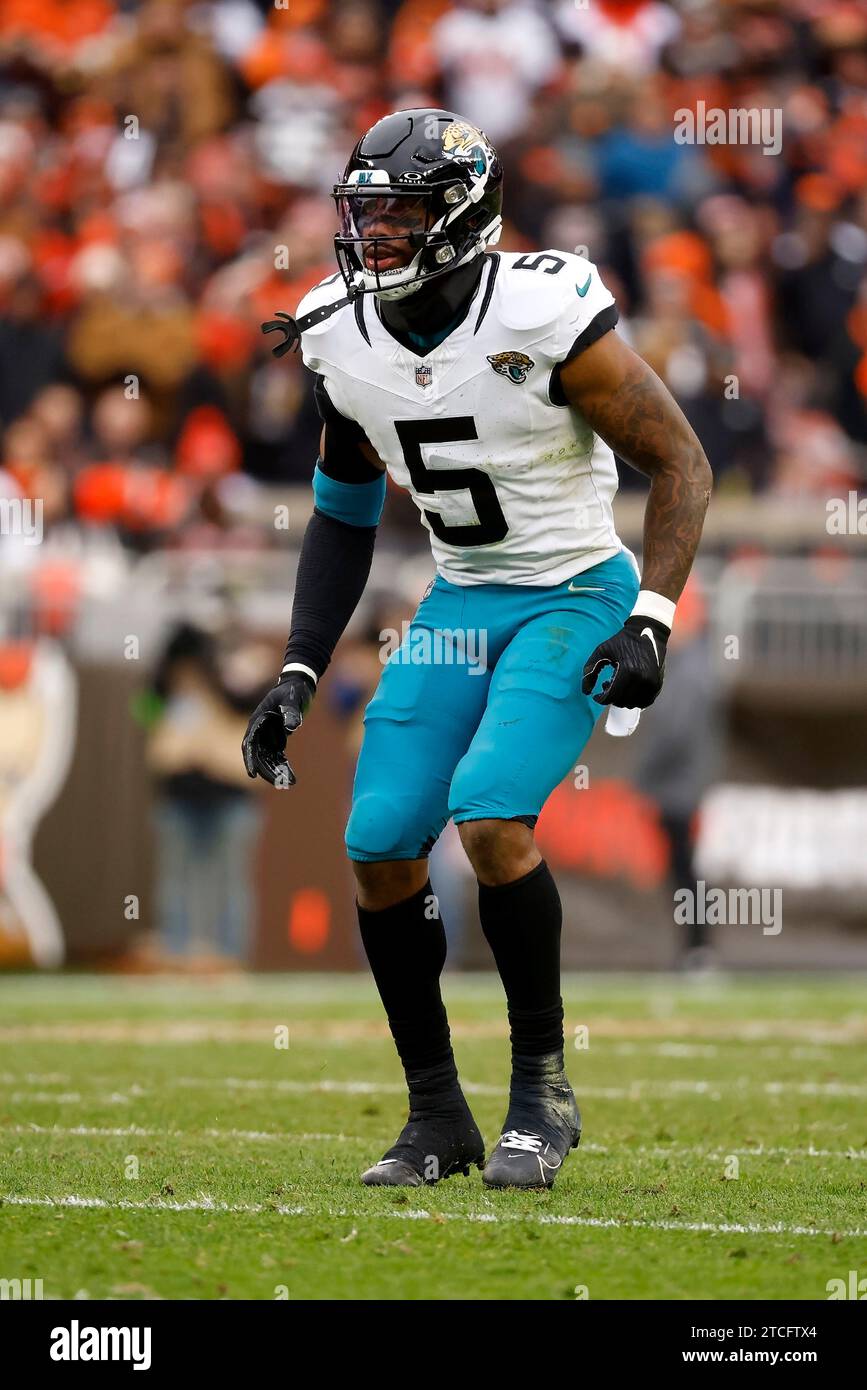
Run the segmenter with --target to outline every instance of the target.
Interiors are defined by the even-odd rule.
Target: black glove
[[[593,697],[597,703],[625,708],[646,708],[652,704],[662,688],[666,647],[671,630],[658,620],[639,616],[630,616],[620,631],[595,648],[584,667],[582,689],[585,695],[592,694],[599,672],[610,664],[614,669],[613,675],[603,684],[601,692]]]
[[[311,702],[315,689],[312,680],[299,671],[291,671],[282,676],[257,707],[250,719],[242,744],[242,750],[247,773],[253,780],[258,775],[275,787],[287,787],[297,781],[285,755],[287,737],[300,727],[304,713]]]

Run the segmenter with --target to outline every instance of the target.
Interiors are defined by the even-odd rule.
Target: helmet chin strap
[[[373,291],[374,297],[379,301],[391,303],[401,301],[419,292],[426,282],[422,279],[416,279],[390,289],[378,290]]]

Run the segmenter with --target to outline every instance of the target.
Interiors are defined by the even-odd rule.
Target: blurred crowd
[[[296,355],[275,361],[258,325],[334,270],[332,185],[360,133],[392,108],[434,104],[454,108],[484,128],[505,160],[506,218],[501,250],[585,247],[618,298],[625,333],[670,385],[703,440],[723,491],[829,496],[863,482],[867,428],[867,9],[845,0],[266,0],[0,0],[0,496],[42,498],[45,530],[112,535],[137,550],[166,546],[277,545],[280,537],[243,505],[263,486],[310,479],[319,429],[309,378]],[[754,145],[679,144],[674,138],[675,113],[700,101],[717,108],[759,108],[783,113],[780,153]]]

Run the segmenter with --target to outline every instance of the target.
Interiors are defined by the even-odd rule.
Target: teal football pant
[[[639,588],[638,568],[629,552],[625,551],[554,587],[534,587],[499,584],[465,587],[438,578],[421,603],[400,647],[390,654],[376,692],[367,707],[346,840],[349,858],[366,863],[426,856],[450,817],[457,823],[480,819],[525,819],[532,825],[549,795],[576,762],[604,708],[580,691],[583,666],[596,646],[619,630],[633,607]]]

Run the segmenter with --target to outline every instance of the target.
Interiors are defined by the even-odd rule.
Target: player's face
[[[412,260],[418,248],[413,246],[408,239],[412,234],[426,229],[426,199],[395,196],[372,197],[368,195],[350,199],[352,217],[357,235],[363,238],[375,238],[361,248],[362,259],[367,269],[381,272],[402,268]]]

